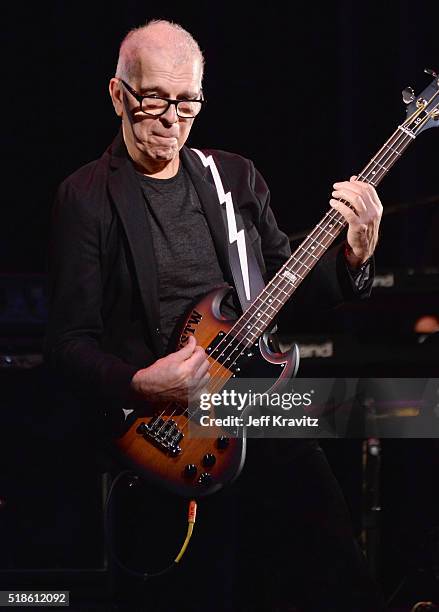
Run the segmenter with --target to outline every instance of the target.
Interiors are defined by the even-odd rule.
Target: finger
[[[376,191],[374,186],[370,184],[366,183],[362,181],[357,181],[351,185],[355,189],[356,185],[360,190],[361,196],[368,210],[376,209],[378,210],[382,207],[381,202]]]
[[[360,187],[353,183],[345,183],[343,184],[337,184],[340,186],[334,188],[331,194],[332,197],[338,199],[343,199],[351,203],[362,200],[364,195]]]
[[[380,219],[382,215],[383,209],[381,202],[374,187],[363,182],[354,183],[348,183],[350,187],[345,191],[342,189],[331,193],[337,198],[341,197],[349,202],[354,207],[363,223],[368,223],[374,219]],[[353,198],[347,197],[350,190]],[[358,189],[354,189],[356,185]]]
[[[351,204],[357,213],[361,215],[367,212],[367,208],[365,204],[361,192],[360,194],[352,190],[348,189],[341,189],[331,192],[334,199],[341,200],[345,200]]]
[[[174,354],[178,355],[181,359],[181,360],[185,360],[191,357],[194,352],[196,348],[196,341],[194,337],[193,336],[189,336],[189,338],[186,344]]]
[[[374,188],[370,185],[362,181],[355,180],[352,176],[350,181],[336,182],[333,185],[333,189],[339,190],[341,189],[345,189],[363,197],[364,198],[372,194]]]
[[[368,193],[370,203],[372,209],[372,207],[379,212],[380,216],[381,216],[383,209],[383,207],[380,199],[375,189],[372,185],[370,185],[367,193]]]
[[[359,225],[360,223],[358,215],[354,211],[344,204],[338,200],[332,199],[330,201],[330,206],[339,212],[345,219],[350,225]]]
[[[354,175],[350,177],[350,182],[355,181],[357,180],[357,176],[355,175]]]
[[[362,185],[366,185],[360,181],[354,181],[347,181],[335,182],[333,185],[333,189],[347,189],[359,194],[363,193],[362,192]]]
[[[373,185],[372,185],[363,181],[358,181],[355,176],[352,176],[349,182],[338,182],[333,185],[334,189],[348,189],[361,196],[367,208],[372,207],[378,208],[381,207],[381,203],[377,193]]]
[[[186,364],[189,370],[189,371],[193,372],[197,371],[200,366],[205,362],[208,367],[209,363],[207,359],[207,356],[203,348],[198,345],[195,350],[191,356],[187,360]]]

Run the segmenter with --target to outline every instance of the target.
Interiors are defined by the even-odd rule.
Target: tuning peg
[[[402,94],[403,100],[405,104],[409,104],[411,102],[415,99],[415,96],[414,91],[412,87],[406,87],[402,92]]]
[[[436,78],[438,78],[439,76],[437,72],[432,69],[428,68],[427,68],[423,70],[425,71],[424,72]]]

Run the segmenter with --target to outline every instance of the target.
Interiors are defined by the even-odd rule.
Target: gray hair
[[[162,19],[153,19],[138,27],[134,28],[127,33],[120,46],[116,72],[117,77],[129,80],[135,72],[138,60],[137,51],[141,45],[141,36],[146,33],[148,29],[157,25],[164,25],[170,27],[176,37],[175,45],[181,53],[182,60],[186,60],[189,56],[196,56],[200,59],[202,76],[203,75],[205,62],[203,54],[197,42],[190,33],[177,23]],[[136,39],[140,39],[137,45]]]

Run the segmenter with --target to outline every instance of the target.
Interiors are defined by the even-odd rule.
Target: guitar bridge
[[[154,417],[148,422],[143,422],[137,427],[136,432],[141,435],[147,440],[151,442],[162,451],[173,456],[179,455],[182,450],[179,444],[184,436],[177,424],[173,419],[164,419],[160,417]]]

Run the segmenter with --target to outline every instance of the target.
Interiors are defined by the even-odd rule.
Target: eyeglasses
[[[148,115],[155,116],[160,116],[167,112],[171,104],[175,105],[178,117],[183,118],[194,118],[200,111],[205,101],[203,98],[195,100],[191,100],[183,99],[179,100],[160,97],[155,95],[142,95],[137,92],[127,83],[123,80],[119,79],[130,94],[139,102],[142,112]]]

